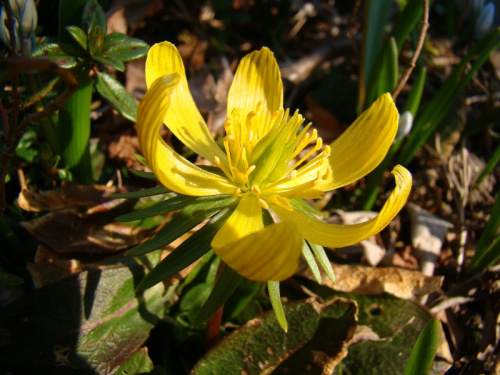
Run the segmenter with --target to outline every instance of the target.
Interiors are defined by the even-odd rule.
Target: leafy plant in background
[[[474,12],[484,14],[477,19],[477,27],[481,26],[480,39],[461,60],[434,96],[419,109],[427,73],[421,61],[417,61],[418,47],[413,55],[417,67],[417,75],[402,112],[410,112],[412,116],[407,130],[398,137],[382,163],[368,177],[363,209],[372,209],[381,186],[382,174],[393,161],[408,166],[420,148],[434,133],[453,107],[458,97],[490,55],[500,44],[500,31],[495,29],[484,35],[491,27],[490,17],[495,8],[489,5]],[[366,19],[364,33],[362,56],[358,102],[360,108],[370,104],[374,93],[381,89],[390,90],[395,89],[394,77],[398,76],[397,56],[403,44],[417,24],[418,20],[424,16],[423,25],[427,24],[429,1],[409,1],[402,11],[383,46],[373,40],[383,34],[391,2],[387,2],[383,7],[377,8],[380,4],[376,2],[377,11],[371,10],[372,2],[368,2],[366,9],[370,17]],[[500,150],[494,155],[485,172],[491,171],[492,167],[500,157]],[[419,38],[423,41],[426,28],[423,28]],[[369,75],[372,70],[381,74]],[[396,88],[394,95],[398,94],[400,90]],[[452,8],[450,14],[454,13]]]
[[[93,86],[110,103],[112,107],[129,120],[135,121],[137,108],[135,101],[121,84],[105,70],[109,67],[124,72],[126,62],[144,56],[149,47],[144,41],[115,32],[107,35],[106,15],[98,2],[94,0],[62,1],[60,3],[59,16],[59,42],[40,45],[33,52],[33,57],[45,57],[74,72],[79,82],[78,90],[64,105],[59,114],[60,149],[63,161],[73,174],[75,180],[81,183],[92,183],[95,179],[92,170],[89,145],[90,135],[90,108]]]
[[[10,57],[1,61],[2,74],[0,78],[3,82],[10,79],[12,90],[4,93],[1,111],[3,129],[2,146],[2,154],[0,160],[0,215],[4,213],[6,205],[5,185],[9,180],[9,163],[16,154],[31,161],[36,153],[26,152],[26,148],[15,149],[19,142],[27,133],[28,126],[40,125],[45,136],[47,142],[53,150],[57,148],[58,144],[55,130],[49,116],[55,113],[72,94],[77,87],[77,82],[72,74],[47,60],[37,60],[28,58],[32,49],[37,19],[36,8],[32,0],[16,1],[2,1],[2,24],[0,28],[0,37],[10,50]],[[47,103],[44,101],[52,92],[59,81],[65,81],[66,87],[58,97],[51,96],[51,101]],[[42,71],[56,77],[43,87],[39,82],[39,75]],[[20,89],[22,84],[26,88],[27,93]],[[51,163],[58,163],[52,159]]]

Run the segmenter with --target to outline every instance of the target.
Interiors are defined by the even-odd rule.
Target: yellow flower
[[[149,51],[146,66],[146,79],[148,90],[139,106],[137,124],[138,138],[145,158],[160,182],[171,190],[183,195],[200,196],[230,194],[239,199],[236,209],[212,240],[211,245],[217,255],[229,266],[246,278],[257,281],[278,281],[288,278],[296,271],[304,240],[323,246],[342,247],[359,242],[381,231],[397,214],[406,202],[411,186],[411,174],[399,165],[393,170],[397,185],[378,216],[366,222],[354,225],[337,225],[325,223],[317,219],[301,207],[299,200],[321,198],[324,192],[344,186],[366,175],[382,161],[396,134],[399,115],[390,95],[384,94],[366,111],[333,144],[325,146],[310,125],[303,126],[304,118],[297,112],[291,113],[283,108],[283,90],[280,72],[272,52],[266,48],[251,53],[241,60],[228,95],[223,148],[218,145],[212,137],[190,94],[182,60],[177,50],[170,42],[155,44]],[[175,152],[158,134],[163,123],[189,148],[218,167],[220,174],[196,166]],[[279,216],[280,222],[264,226],[263,210],[270,210]]]

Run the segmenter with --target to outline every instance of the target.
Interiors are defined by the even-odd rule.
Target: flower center
[[[226,120],[224,125],[226,133],[223,142],[228,158],[228,168],[217,158],[213,161],[235,185],[234,197],[246,194],[253,194],[259,198],[259,203],[263,208],[268,209],[270,204],[275,204],[288,209],[292,209],[287,198],[319,198],[324,194],[320,184],[332,174],[328,158],[330,151],[330,146],[323,147],[322,139],[318,137],[315,129],[309,134],[311,123],[300,129],[304,119],[297,111],[290,117],[288,109],[276,111],[270,119],[266,119],[261,112],[261,102],[255,110],[245,114],[240,108],[235,108]],[[315,143],[307,152],[301,153],[311,142]]]

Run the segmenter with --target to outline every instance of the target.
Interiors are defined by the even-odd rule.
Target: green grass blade
[[[440,323],[438,319],[432,318],[426,325],[421,332],[413,348],[409,359],[405,368],[404,375],[418,375],[429,374],[437,350],[439,335],[439,327]]]
[[[367,106],[366,102],[367,88],[371,81],[374,68],[380,52],[382,48],[383,37],[388,18],[393,4],[393,0],[366,0],[365,5],[363,35],[360,70],[360,74],[358,96],[358,112],[361,112]]]
[[[195,197],[189,196],[180,195],[169,199],[162,201],[151,206],[146,208],[128,213],[120,216],[116,218],[117,221],[122,222],[127,222],[146,219],[147,218],[165,214],[169,212],[175,211],[181,209],[185,207],[195,200]]]
[[[427,73],[426,67],[418,69],[417,77],[409,94],[402,113],[408,111],[412,113],[413,117],[415,118],[419,108],[422,95],[425,84]]]
[[[125,255],[132,256],[136,256],[148,253],[158,249],[170,243],[199,224],[219,210],[230,206],[237,200],[231,196],[213,196],[209,197],[196,198],[197,203],[192,203],[180,211],[168,224],[155,234],[152,238],[128,251]]]
[[[406,5],[401,14],[397,19],[391,32],[391,36],[393,36],[396,42],[397,48],[400,51],[405,41],[410,33],[414,30],[418,23],[422,20],[423,8],[423,0],[409,0]]]
[[[133,169],[130,169],[130,172],[138,177],[144,178],[147,179],[151,179],[156,180],[156,178],[155,174],[151,172],[147,172]]]
[[[136,288],[137,291],[143,291],[151,287],[182,270],[197,260],[205,254],[211,249],[211,241],[217,232],[226,221],[232,213],[233,209],[225,209],[216,214],[206,225],[192,235],[157,265],[154,269],[149,272]]]
[[[302,254],[308,265],[315,279],[318,284],[321,284],[321,274],[317,263],[311,250],[305,241],[304,241],[302,249]]]
[[[500,194],[498,194],[489,219],[484,229],[476,248],[475,254],[467,270],[467,275],[472,276],[482,271],[494,263],[500,256],[500,237],[498,233],[500,226]]]
[[[243,278],[243,277],[226,265],[225,266],[219,278],[207,300],[204,304],[193,322],[193,326],[199,326],[210,318],[227,300],[235,290]]]
[[[282,304],[280,296],[280,285],[279,281],[268,281],[267,283],[271,304],[275,315],[281,328],[286,332],[288,331],[288,326],[285,313]]]
[[[492,156],[489,160],[486,166],[478,178],[475,185],[479,185],[488,174],[492,171],[494,167],[500,163],[500,145],[499,145],[494,152]]]
[[[398,163],[404,165],[408,165],[411,161],[416,153],[427,139],[431,136],[439,124],[445,117],[462,91],[477,71],[489,57],[490,53],[500,45],[500,29],[496,29],[474,46],[471,50],[462,60],[460,64],[456,66],[452,73],[429,103],[425,107],[415,122],[410,137],[404,146],[399,157]],[[472,59],[476,59],[466,74],[463,73]]]
[[[111,199],[116,199],[120,198],[129,199],[149,197],[157,195],[166,194],[172,191],[162,186],[156,186],[158,187],[149,188],[131,192],[123,193],[117,193],[110,196]]]
[[[398,59],[398,52],[394,38],[391,38],[386,41],[382,50],[373,69],[377,73],[369,83],[366,88],[367,93],[365,103],[365,107],[370,106],[378,97],[384,93],[393,91],[397,84],[399,72]]]
[[[336,279],[333,268],[332,267],[327,255],[323,247],[321,246],[307,241],[307,243],[310,248],[314,254],[316,258],[316,259],[332,282],[335,283]]]

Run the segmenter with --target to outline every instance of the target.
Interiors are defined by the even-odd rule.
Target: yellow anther
[[[270,201],[274,204],[283,208],[289,211],[293,211],[293,209],[288,200],[278,195],[273,195],[270,199]]]
[[[241,189],[240,188],[236,188],[233,192],[232,195],[235,199],[236,198],[239,196],[240,196],[241,192]]]
[[[323,152],[325,157],[329,157],[331,153],[331,147],[328,145],[326,145]]]
[[[262,199],[260,197],[258,200],[259,205],[264,209],[268,210],[269,208],[268,204]]]
[[[322,148],[323,143],[322,138],[318,137],[316,141],[316,147],[315,145],[316,150],[318,150]]]
[[[295,169],[293,170],[287,175],[287,179],[290,180],[292,180],[296,178],[297,176],[297,172]]]
[[[254,165],[250,166],[246,169],[246,170],[244,174],[248,177],[255,169],[257,167]]]
[[[257,195],[257,196],[261,194],[261,190],[260,189],[257,185],[253,185],[252,188],[252,192]]]
[[[318,134],[317,130],[318,129],[314,128],[312,134],[311,140],[313,140],[317,138]]]

